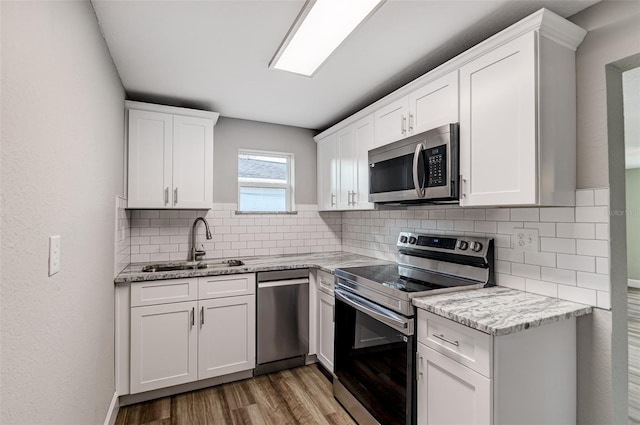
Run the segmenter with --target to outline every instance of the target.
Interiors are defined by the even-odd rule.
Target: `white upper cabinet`
[[[128,123],[128,208],[192,208],[211,208],[213,200],[213,129],[218,117],[217,113],[184,109],[127,101]]]
[[[408,127],[409,100],[406,96],[378,109],[375,113],[375,145],[378,147],[401,139],[407,137]]]
[[[444,125],[459,122],[458,81],[458,71],[456,70],[412,92],[409,96],[409,108],[408,131],[410,135],[417,134]]]
[[[576,135],[575,50],[586,31],[554,15],[541,14],[538,18],[539,30],[531,30],[511,39],[460,67],[460,143],[461,195],[460,204],[464,206],[515,205],[571,206],[575,204]]]
[[[586,34],[585,30],[546,9],[541,9],[438,67],[317,136],[318,141],[330,134],[342,133],[364,116],[374,114],[374,135],[372,149],[446,124],[460,122],[460,206],[571,206],[575,204],[576,163],[576,125],[575,51]]]
[[[352,124],[318,141],[317,147],[318,199],[318,210],[373,209],[375,204],[368,202],[369,185],[368,178],[368,151],[373,148],[373,135],[374,119],[372,114]]]
[[[333,133],[323,139],[318,141],[317,146],[317,195],[318,209],[322,211],[337,209],[338,161],[337,134]]]

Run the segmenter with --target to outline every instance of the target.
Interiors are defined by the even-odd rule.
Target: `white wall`
[[[3,1],[1,16],[2,101],[1,108],[2,130],[1,174],[2,184],[1,318],[2,324],[1,404],[0,423],[7,424],[102,424],[114,393],[114,248],[115,198],[123,188],[122,151],[124,91],[99,30],[91,5],[88,1],[24,2]],[[56,234],[62,237],[61,272],[52,277],[47,277],[48,237]]]

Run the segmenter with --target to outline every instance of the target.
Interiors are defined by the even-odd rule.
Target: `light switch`
[[[513,228],[513,245],[514,249],[519,250],[535,252],[539,252],[539,229],[517,228]]]
[[[49,241],[49,277],[59,272],[60,268],[60,262],[61,240],[61,235],[56,235],[54,236],[50,236]]]

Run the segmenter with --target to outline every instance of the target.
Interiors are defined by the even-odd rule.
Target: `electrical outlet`
[[[535,252],[539,252],[539,229],[515,228],[513,230],[513,243],[514,249],[519,250]]]
[[[50,236],[49,241],[49,276],[52,276],[60,271],[61,237],[59,234],[54,236]]]

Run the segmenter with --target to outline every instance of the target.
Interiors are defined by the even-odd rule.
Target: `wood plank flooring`
[[[116,425],[203,425],[207,424],[224,425],[265,424],[265,425],[298,424],[355,425],[353,420],[333,397],[331,384],[315,364],[249,379],[124,407],[118,413]]]
[[[640,289],[634,288],[629,288],[628,293],[628,331],[629,357],[628,361],[629,369],[629,415],[630,423],[635,424],[640,424]]]

